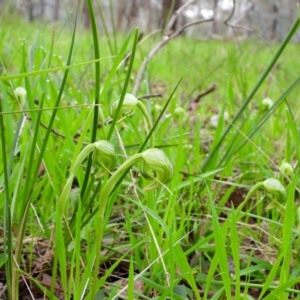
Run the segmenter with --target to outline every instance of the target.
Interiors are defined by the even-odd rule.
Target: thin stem
[[[89,155],[95,148],[95,144],[94,143],[86,146],[80,153],[76,159],[72,167],[71,166],[70,174],[58,200],[58,205],[60,212],[61,216],[62,215],[64,214],[65,206],[69,197],[71,187],[72,187],[73,180],[75,176],[76,172],[78,168],[82,163]]]
[[[239,214],[245,206],[251,197],[253,193],[257,190],[262,186],[263,186],[263,182],[259,182],[257,183],[251,188],[247,194],[245,199],[244,200],[238,207],[236,210],[237,214]]]
[[[145,118],[147,125],[147,133],[149,134],[150,131],[152,127],[152,123],[151,121],[147,110],[143,103],[140,101],[138,101],[137,105],[142,112]],[[150,137],[150,148],[155,148],[155,138],[154,131]]]
[[[128,169],[137,162],[142,159],[142,153],[137,153],[124,162],[113,174],[102,189],[99,199],[99,209],[98,214],[97,223],[95,227],[96,235],[96,245],[95,243],[96,250],[96,254],[94,266],[93,277],[93,282],[91,299],[94,299],[97,291],[97,284],[96,284],[98,277],[98,272],[100,264],[101,258],[101,250],[102,240],[104,229],[104,216],[109,197],[113,189],[120,179],[124,173],[127,173]]]
[[[255,85],[247,98],[237,113],[234,118],[225,131],[204,162],[202,168],[203,173],[207,168],[214,156],[216,155],[224,140],[238,120],[242,115],[247,107],[262,84],[265,79],[271,71],[277,61],[281,55],[287,45],[296,32],[300,24],[299,18],[298,17],[293,26],[288,34],[266,68],[264,72],[263,72]],[[235,143],[235,142],[231,144],[230,149]],[[243,130],[240,126],[239,131]]]
[[[80,165],[81,165],[86,158],[95,148],[95,144],[93,143],[88,145],[80,152],[80,153],[76,159],[72,167],[71,166],[70,174],[75,175],[75,173]]]

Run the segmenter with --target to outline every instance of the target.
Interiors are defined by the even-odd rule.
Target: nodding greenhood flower
[[[142,155],[143,161],[144,163],[142,175],[149,180],[154,180],[154,182],[146,187],[145,190],[153,189],[158,187],[162,184],[166,184],[172,179],[174,174],[173,167],[169,160],[163,151],[154,147],[143,152]]]
[[[280,168],[281,172],[282,172],[286,175],[290,177],[293,176],[294,172],[294,167],[293,169],[292,165],[285,161],[283,161],[280,166]]]
[[[276,197],[278,201],[283,202],[287,196],[285,188],[283,186],[278,179],[273,178],[269,178],[261,182],[256,183],[249,191],[246,196],[243,202],[239,206],[237,210],[239,212],[241,212],[253,194],[255,192],[259,189],[263,187],[265,191],[275,196]],[[273,201],[273,202],[268,205],[265,209],[268,210],[274,207],[276,202]]]
[[[105,140],[101,140],[94,143],[95,148],[93,154],[93,160],[94,162],[99,168],[98,172],[95,175],[96,179],[103,176],[111,171],[115,168],[117,160],[116,159],[116,153],[112,144],[109,142]]]
[[[279,200],[284,200],[286,197],[287,196],[285,188],[282,185],[279,180],[278,180],[274,178],[269,178],[262,182],[262,184],[266,191],[267,191],[272,194],[273,194],[279,198]]]
[[[266,99],[263,99],[261,103],[263,107],[264,110],[268,110],[272,108],[273,104],[273,101],[269,98],[264,98]]]
[[[135,164],[141,161],[145,162],[144,163],[144,175],[150,179],[154,180],[156,181],[145,189],[150,189],[155,188],[160,185],[168,182],[172,179],[173,175],[173,168],[170,162],[162,150],[152,148],[140,153],[140,152],[135,154],[130,157],[114,171],[112,175],[102,187],[99,198],[98,204],[97,221],[96,232],[97,237],[96,242],[96,248],[99,253],[101,252],[101,246],[103,234],[105,226],[103,226],[105,217],[106,209],[108,202],[110,196],[114,188],[122,178],[123,175]],[[99,264],[100,266],[100,255],[97,255],[94,265],[95,266],[94,270],[97,278]]]
[[[66,213],[65,209],[67,205],[73,180],[76,175],[78,169],[82,163],[88,156],[89,154],[93,152],[93,160],[96,165],[99,169],[95,176],[97,178],[101,177],[107,173],[109,173],[115,168],[116,164],[116,154],[114,148],[112,144],[105,140],[101,140],[94,143],[90,144],[83,148],[77,157],[70,169],[70,174],[58,200],[59,209],[61,213]]]
[[[119,113],[119,117],[121,118],[126,116],[130,116],[134,114],[135,113],[135,109],[139,102],[139,101],[134,95],[130,94],[125,94],[125,97],[123,101],[122,106]],[[112,118],[114,118],[116,117],[117,109],[119,104],[119,100],[113,102],[110,107],[109,113]],[[121,122],[122,126],[126,128],[127,127],[124,122]]]
[[[97,237],[96,242],[96,248],[100,254],[101,249],[101,244],[103,233],[105,226],[103,227],[106,210],[107,205],[109,197],[114,188],[119,181],[126,172],[135,164],[142,160],[144,163],[144,176],[150,179],[155,180],[155,182],[149,185],[146,189],[150,189],[155,188],[170,181],[173,176],[173,168],[170,162],[162,150],[153,148],[151,148],[141,153],[137,153],[130,157],[122,164],[119,167],[112,175],[103,186],[101,190],[99,199],[98,203],[99,208],[97,214],[97,220],[100,225],[96,227],[96,233]],[[100,256],[99,254],[96,258],[94,265],[95,265],[95,274],[98,275],[98,269],[100,262]]]
[[[22,107],[24,107],[25,103],[26,103],[26,99],[27,93],[26,89],[22,87],[17,87],[14,91],[15,95],[19,100]]]

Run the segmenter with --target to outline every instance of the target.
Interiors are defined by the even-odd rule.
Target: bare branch
[[[137,99],[144,99],[159,98],[157,97],[161,98],[164,96],[161,94],[148,94],[150,95],[145,95],[137,97]]]
[[[240,28],[251,32],[255,31],[253,29],[248,27],[235,24],[233,24],[239,21],[239,20],[243,18],[247,10],[251,9],[252,5],[253,7],[253,3],[247,8],[245,9],[243,14],[240,14],[239,18],[232,23],[230,21],[232,18],[235,12],[236,6],[236,2],[237,1],[233,0],[233,8],[229,16],[224,22],[224,24],[232,28],[235,33],[235,28]]]
[[[176,20],[180,14],[184,11],[184,9],[194,2],[194,0],[189,0],[191,1],[188,1],[184,4],[177,10],[174,12],[167,25],[165,31],[166,35],[167,35],[172,31],[172,27],[176,21]]]
[[[231,26],[229,23],[229,22],[232,18],[235,12],[236,4],[235,0],[233,0],[233,8],[229,16],[224,22],[226,25]]]
[[[172,33],[169,35],[165,35],[161,41],[152,49],[142,63],[137,75],[132,93],[134,96],[137,93],[139,88],[142,81],[142,78],[148,63],[160,49],[164,46],[170,41],[178,36],[187,28],[201,23],[208,22],[209,22],[215,19],[213,18],[209,19],[203,19],[188,23],[184,25],[176,31]],[[174,14],[176,16],[175,21],[178,16],[178,12],[182,13],[183,9],[184,6],[184,8],[189,4],[193,2],[194,1],[189,1],[177,10]],[[168,29],[170,25],[170,22],[169,23],[167,27]],[[172,21],[173,23],[173,16],[170,21]]]
[[[188,109],[189,111],[193,111],[197,108],[201,98],[213,92],[217,89],[217,84],[215,83],[213,83],[209,88],[199,93],[191,102]]]
[[[183,31],[189,27],[203,23],[213,21],[214,19],[215,18],[212,18],[208,19],[203,19],[194,21],[186,24],[179,29],[171,35],[169,39],[172,39],[176,37],[182,33]]]

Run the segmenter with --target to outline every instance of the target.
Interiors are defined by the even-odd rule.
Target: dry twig
[[[199,93],[191,102],[188,109],[190,111],[195,111],[198,106],[200,99],[205,96],[213,92],[217,89],[217,84],[215,83],[213,83],[212,86],[205,90]]]
[[[253,30],[254,29],[243,26],[235,24],[233,24],[237,22],[244,16],[241,16],[233,23],[230,22],[234,15],[236,7],[236,0],[233,0],[233,7],[231,12],[229,16],[224,22],[224,24],[232,28],[232,29],[235,35],[236,33],[235,29],[238,28],[240,28],[248,31],[253,32]],[[249,9],[248,7],[247,11]]]
[[[208,19],[204,19],[191,22],[184,25],[176,31],[174,32],[169,32],[172,27],[172,26],[178,17],[183,11],[187,6],[194,2],[193,0],[187,2],[181,7],[176,11],[174,13],[170,19],[166,27],[166,31],[165,35],[161,41],[152,49],[148,55],[144,60],[142,63],[137,75],[132,93],[133,93],[135,96],[138,91],[141,83],[142,82],[142,78],[148,63],[160,49],[168,43],[168,42],[177,37],[187,28],[201,23],[208,22],[214,20],[214,18]]]

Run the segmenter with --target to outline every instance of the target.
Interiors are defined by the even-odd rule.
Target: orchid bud
[[[125,97],[120,110],[119,116],[120,118],[133,115],[135,111],[135,107],[138,105],[139,101],[136,97],[131,94],[125,94]],[[119,100],[113,102],[110,107],[109,113],[112,118],[115,118],[116,116],[117,109],[119,104]],[[125,127],[127,126],[122,122],[121,123],[123,127]]]
[[[97,178],[101,177],[107,173],[108,173],[114,169],[116,165],[116,154],[114,148],[112,144],[105,140],[101,140],[94,143],[90,144],[83,148],[79,154],[71,167],[69,176],[65,185],[58,200],[59,210],[60,208],[61,213],[66,213],[66,209],[69,198],[70,192],[72,185],[73,180],[76,174],[76,172],[85,159],[93,152],[93,160],[96,165],[99,169],[95,176]]]
[[[186,111],[187,110],[185,110],[181,107],[176,107],[173,114],[174,116],[174,118],[184,120],[188,117],[188,115]]]
[[[267,110],[271,109],[273,105],[273,101],[269,98],[264,98],[266,99],[263,99],[261,103],[263,108],[263,110]]]
[[[274,178],[269,178],[262,182],[264,188],[269,192],[272,194],[276,195],[279,199],[280,200],[284,200],[286,197],[286,191],[285,189],[280,182],[280,181]]]
[[[163,184],[167,183],[172,179],[174,174],[173,167],[169,160],[163,151],[154,147],[143,152],[142,155],[144,166],[142,174],[146,179],[150,180],[154,180],[154,182],[147,186],[144,190],[148,190],[156,188]]]
[[[15,96],[19,99],[21,106],[21,107],[25,107],[24,106],[26,102],[27,90],[22,87],[18,87],[14,90]]]
[[[98,172],[95,175],[96,178],[100,178],[114,169],[116,165],[116,153],[112,144],[105,140],[100,140],[102,141],[95,142],[94,145],[95,146],[93,154],[93,160],[94,162],[99,168]]]
[[[280,169],[282,173],[283,173],[289,177],[293,176],[294,172],[294,167],[293,169],[292,165],[287,162],[283,161],[281,165],[280,164]]]
[[[130,116],[134,114],[136,106],[137,107],[138,107],[142,113],[145,119],[146,123],[146,129],[149,135],[150,130],[152,127],[152,123],[147,111],[147,110],[143,103],[137,99],[134,95],[130,94],[125,94],[125,97],[121,107],[119,116],[122,118],[126,116]],[[112,118],[116,118],[117,109],[119,105],[119,100],[113,103],[110,107],[110,114]],[[154,139],[154,134],[153,132],[150,138],[150,146],[154,148],[155,137]],[[125,123],[124,123],[121,118],[120,123],[126,130],[127,127]]]

